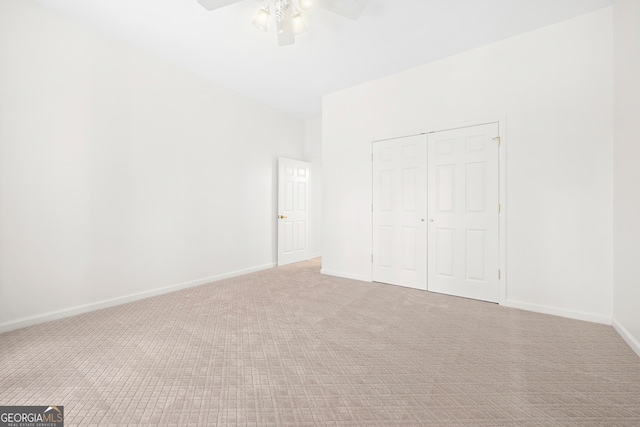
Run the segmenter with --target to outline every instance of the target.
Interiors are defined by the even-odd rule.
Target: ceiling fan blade
[[[277,22],[277,28],[278,42],[279,46],[284,46],[291,45],[295,44],[295,36],[293,24],[293,13],[292,7],[288,7],[285,11],[285,19],[281,22]]]
[[[214,10],[240,1],[242,0],[198,0],[198,3],[208,10]]]
[[[291,45],[295,44],[295,38],[293,33],[285,31],[286,32],[280,33],[278,35],[278,45],[280,46],[284,46]]]
[[[365,0],[316,0],[318,6],[345,17],[356,21],[360,16],[366,5]]]

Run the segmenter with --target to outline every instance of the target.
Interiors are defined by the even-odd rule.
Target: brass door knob
[[[284,215],[280,215],[279,218],[281,219],[285,219],[288,217]]]

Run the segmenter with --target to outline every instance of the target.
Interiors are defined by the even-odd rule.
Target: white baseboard
[[[553,315],[572,319],[585,321],[607,325],[612,325],[612,320],[610,317],[572,310],[569,310],[560,308],[527,303],[511,300],[507,300],[505,306],[539,313]]]
[[[640,357],[640,342],[625,328],[614,318],[612,324],[614,328],[636,354]]]
[[[275,263],[272,263],[250,268],[222,274],[214,276],[168,286],[96,302],[41,314],[11,321],[0,324],[0,334],[38,324],[93,311],[123,304],[188,288],[260,271],[275,267]]]
[[[340,272],[332,270],[324,269],[325,268],[321,269],[321,274],[339,277],[344,278],[361,281],[367,282],[371,282],[370,278],[365,276],[348,273]]]

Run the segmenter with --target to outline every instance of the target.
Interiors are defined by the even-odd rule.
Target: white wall
[[[304,121],[305,133],[305,160],[310,161],[322,158],[322,117],[315,117],[317,118],[309,119]]]
[[[0,6],[0,331],[119,301],[127,295],[152,293],[162,287],[195,282],[271,266],[276,261],[276,157],[303,158],[304,123],[90,30],[25,1],[1,1]]]
[[[636,271],[640,257],[640,169],[638,165],[640,154],[640,75],[640,0],[619,0],[614,7],[615,73],[615,133],[614,156],[614,324],[640,356],[640,280]]]
[[[607,8],[593,13],[326,96],[323,111],[323,200],[324,206],[323,273],[371,281],[371,141],[379,139],[481,120],[506,118],[507,130],[503,148],[507,150],[507,305],[607,323],[612,319],[612,201],[613,71],[612,8]]]
[[[322,118],[318,117],[313,119],[305,120],[305,161],[311,162],[310,181],[310,254],[312,258],[318,257],[322,255]]]

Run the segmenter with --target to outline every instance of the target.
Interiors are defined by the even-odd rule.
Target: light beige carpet
[[[505,308],[490,304],[387,285],[366,283],[319,275],[319,259],[223,281],[0,335],[0,405],[65,405],[66,426],[410,426],[640,426],[640,360],[611,327]]]

